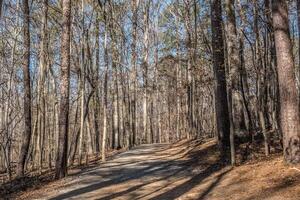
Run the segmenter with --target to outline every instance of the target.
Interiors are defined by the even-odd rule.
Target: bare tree
[[[2,12],[3,0],[0,0],[0,20],[2,16]]]
[[[17,176],[24,176],[25,164],[28,153],[31,137],[31,91],[30,68],[30,32],[29,28],[30,24],[30,14],[28,0],[23,0],[24,25],[23,31],[24,45],[23,69],[24,92],[24,110],[25,126],[22,138],[22,142],[20,154],[17,171]]]
[[[211,0],[211,16],[212,38],[213,60],[214,73],[216,82],[215,93],[215,104],[217,123],[217,129],[220,146],[223,153],[226,152],[230,145],[229,140],[230,132],[230,128],[229,113],[228,108],[226,79],[225,66],[225,62],[223,38],[222,17],[222,13],[221,0]]]
[[[284,137],[284,155],[286,162],[291,163],[300,163],[300,134],[299,121],[300,123],[299,114],[299,103],[296,86],[296,79],[294,71],[294,63],[292,49],[292,45],[290,37],[288,15],[288,10],[286,1],[282,0],[272,0],[273,25],[275,38],[277,61],[278,79],[280,95],[280,121],[281,129],[283,133]]]
[[[70,43],[71,21],[71,0],[63,0],[62,4],[63,6],[63,15],[61,45],[61,78],[60,101],[59,124],[58,153],[57,151],[56,165],[56,169],[55,178],[64,178],[67,174],[67,163],[68,137],[69,127],[68,129],[69,123],[69,104],[70,70]]]
[[[232,105],[232,115],[234,124],[234,128],[235,132],[241,132],[244,127],[243,103],[242,99],[241,81],[241,71],[239,54],[238,47],[238,38],[236,25],[235,6],[234,0],[226,0],[226,12],[228,17],[227,22],[227,41],[228,55],[229,73],[229,77],[231,85],[232,95],[232,102],[230,102]]]
[[[136,50],[137,40],[137,33],[138,13],[138,9],[140,1],[138,0],[133,0],[131,4],[132,14],[133,12],[132,21],[132,38],[131,49],[132,53],[131,57],[131,63],[132,67],[130,81],[130,92],[131,90],[130,99],[130,107],[131,115],[130,117],[132,134],[131,135],[130,145],[133,146],[136,144],[137,126],[136,111],[137,101],[136,103],[137,93],[137,79],[137,54]]]

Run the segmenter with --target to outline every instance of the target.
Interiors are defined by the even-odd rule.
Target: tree
[[[263,56],[261,49],[259,28],[258,25],[258,17],[259,11],[258,4],[257,0],[253,1],[253,9],[254,23],[253,27],[255,36],[255,55],[254,57],[255,61],[254,61],[258,79],[257,82],[257,86],[258,110],[258,116],[262,132],[263,132],[264,137],[265,151],[265,155],[269,157],[270,150],[268,142],[267,129],[266,131],[265,113],[266,107],[265,102],[266,96],[265,92],[266,84],[266,70],[264,65],[263,64]]]
[[[55,176],[57,179],[65,177],[67,174],[67,165],[68,135],[69,127],[68,129],[69,117],[69,93],[70,81],[69,83],[70,77],[70,44],[71,22],[71,0],[63,0],[62,4],[63,8],[62,36],[61,39],[61,78],[60,101],[59,124],[58,153],[57,151],[56,166],[56,171]]]
[[[106,150],[107,134],[108,130],[107,132],[108,127],[107,122],[108,102],[108,74],[109,68],[108,59],[107,36],[108,33],[107,26],[108,28],[107,24],[106,5],[104,5],[104,9],[102,6],[104,22],[105,29],[104,44],[104,58],[105,68],[104,81],[103,86],[104,84],[103,99],[103,124],[102,143],[102,150],[101,155],[103,163],[104,162],[106,161]]]
[[[240,132],[243,128],[244,124],[243,113],[242,94],[241,85],[241,68],[238,47],[238,38],[236,25],[235,6],[234,0],[225,0],[226,7],[226,11],[228,19],[227,20],[227,47],[229,71],[229,82],[230,80],[229,89],[229,111],[231,123],[230,139],[231,153],[231,163],[235,165],[235,156],[234,141],[234,137],[235,133]]]
[[[279,144],[284,132],[285,156],[289,162],[297,162],[299,134],[299,116],[299,95],[296,90],[295,76],[300,74],[292,56],[291,47],[298,44],[298,30],[289,37],[288,28],[289,22],[283,1],[275,1],[274,15],[277,20],[277,29],[273,29],[273,19],[270,0],[223,0],[198,1],[194,0],[179,0],[167,1],[151,0],[113,1],[103,0],[51,1],[47,0],[31,1],[18,0],[10,1],[0,0],[1,19],[0,40],[0,172],[6,173],[5,177],[13,178],[15,168],[24,176],[24,171],[31,172],[51,170],[55,162],[56,178],[64,177],[67,173],[67,165],[72,167],[80,163],[87,163],[90,157],[101,157],[104,162],[106,153],[113,149],[128,148],[144,143],[172,143],[182,138],[199,139],[216,137],[220,148],[222,158],[227,159],[230,150],[232,163],[235,163],[235,143],[238,148],[238,156],[245,150],[244,158],[265,145],[265,155],[272,154],[275,144]],[[296,10],[300,21],[299,1],[295,1],[299,7],[290,7],[292,19],[296,19]],[[279,65],[277,69],[274,33],[276,33]],[[279,131],[278,123],[281,118],[283,132]],[[281,100],[281,117],[279,113],[279,95]],[[17,169],[13,161],[17,160]],[[24,73],[19,73],[22,66]]]
[[[232,91],[232,102],[230,102],[232,105],[232,113],[234,129],[235,132],[240,132],[245,126],[244,122],[243,107],[242,95],[241,82],[241,69],[238,46],[239,42],[238,43],[238,38],[236,25],[235,6],[234,0],[225,0],[226,7],[226,11],[228,19],[227,20],[227,38],[228,58],[229,70],[230,88]]]
[[[280,122],[281,130],[283,134],[284,138],[283,144],[284,148],[284,153],[285,161],[289,163],[300,163],[300,130],[299,123],[300,125],[299,112],[299,103],[296,86],[296,79],[294,71],[294,65],[292,49],[292,45],[290,37],[288,15],[288,11],[287,4],[285,0],[273,0],[272,2],[273,24],[275,40],[276,51],[277,59],[278,81],[279,86],[280,110]]]
[[[46,109],[45,98],[46,92],[45,79],[47,71],[47,48],[48,50],[47,42],[47,32],[48,10],[48,0],[43,0],[43,11],[41,40],[40,52],[39,75],[38,80],[38,84],[37,111],[37,119],[36,144],[38,144],[36,147],[36,151],[38,164],[40,173],[41,173],[43,163],[42,163],[44,155],[43,153],[44,147],[45,141],[44,143],[46,128]]]
[[[0,19],[2,16],[2,12],[3,0],[0,0]]]
[[[297,13],[298,29],[298,33],[300,33],[300,0],[295,1],[298,3],[296,3],[297,7]],[[298,57],[299,63],[298,61],[299,65],[300,65],[300,39],[298,39]],[[300,66],[298,68],[298,74],[299,72],[298,76],[300,77]]]
[[[85,109],[85,74],[86,70],[85,51],[85,42],[86,44],[85,35],[85,27],[84,25],[85,21],[84,12],[85,4],[85,0],[82,0],[81,3],[81,11],[82,15],[81,24],[82,28],[81,37],[81,44],[80,42],[81,48],[81,65],[80,72],[81,97],[81,106],[80,125],[79,145],[79,163],[81,166],[82,162],[82,157],[84,142],[84,138],[83,140],[84,135],[85,113],[84,107]]]
[[[143,80],[144,84],[143,95],[143,136],[144,140],[148,143],[150,143],[150,135],[148,135],[148,92],[147,94],[148,86],[148,67],[149,47],[149,19],[150,1],[148,0],[146,2],[145,0],[144,11],[144,36],[143,47],[144,45],[143,54],[143,64],[142,62],[143,70]]]
[[[187,90],[187,117],[189,130],[188,131],[187,136],[190,140],[191,135],[194,135],[194,130],[195,132],[194,125],[194,97],[193,99],[194,93],[194,83],[193,70],[195,65],[194,54],[193,54],[195,50],[193,47],[193,41],[192,34],[193,36],[192,18],[191,20],[192,15],[190,10],[192,5],[191,0],[186,0],[184,1],[185,7],[185,13],[184,17],[185,23],[185,27],[187,34],[186,43],[188,56],[187,73],[187,83],[188,81]]]
[[[214,74],[216,83],[215,92],[215,108],[216,112],[217,128],[219,143],[223,154],[225,153],[230,145],[230,127],[229,112],[228,108],[226,78],[225,65],[224,46],[222,22],[222,13],[221,0],[211,0],[211,17],[212,39],[213,61]]]
[[[22,177],[20,176],[24,176],[25,164],[28,153],[31,137],[31,90],[30,67],[30,32],[29,28],[30,24],[30,14],[28,0],[23,0],[24,25],[23,32],[24,46],[23,69],[24,94],[24,112],[25,126],[22,137],[22,142],[18,164],[17,171],[17,176]]]
[[[137,41],[138,11],[140,1],[138,0],[132,0],[131,5],[131,9],[133,14],[132,17],[132,30],[131,57],[131,68],[132,68],[130,76],[130,93],[131,91],[130,98],[130,110],[131,114],[130,118],[131,124],[131,130],[132,132],[130,142],[130,146],[134,146],[136,144],[137,128],[136,110],[137,104],[136,100],[137,98],[137,79],[137,58],[136,45]]]

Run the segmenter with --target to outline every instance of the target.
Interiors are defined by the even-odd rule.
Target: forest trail
[[[62,180],[41,186],[40,189],[25,192],[19,195],[16,199],[48,199],[52,200],[61,199],[97,199],[101,200],[118,199],[125,199],[129,200],[138,199],[164,200],[173,199],[210,199],[208,200],[239,199],[249,200],[256,199],[299,199],[300,195],[300,172],[285,166],[280,157],[275,157],[267,161],[262,161],[233,168],[229,166],[224,166],[218,163],[218,153],[215,141],[211,140],[206,142],[200,141],[183,141],[173,145],[165,144],[159,144],[143,145],[115,156],[112,160],[81,172],[76,175],[72,175]]]

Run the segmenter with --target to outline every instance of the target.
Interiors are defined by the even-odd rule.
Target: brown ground
[[[286,200],[290,199],[295,200],[300,199],[300,172],[299,167],[292,167],[284,164],[280,155],[264,160],[242,165],[234,168],[219,164],[215,140],[205,142],[197,141],[185,141],[172,145],[162,144],[144,145],[124,153],[119,154],[112,160],[98,166],[84,170],[65,179],[47,184],[42,186],[38,189],[26,191],[17,195],[17,199],[89,199],[125,199],[129,200],[138,199],[165,200],[172,199],[187,199],[232,200],[236,199],[251,200],[255,199]]]

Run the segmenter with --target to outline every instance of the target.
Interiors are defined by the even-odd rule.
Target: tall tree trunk
[[[40,52],[39,76],[38,85],[38,97],[37,102],[38,100],[37,110],[38,114],[37,115],[38,118],[37,139],[38,144],[36,148],[37,150],[39,171],[41,174],[43,157],[44,142],[46,127],[46,123],[45,125],[46,119],[45,113],[46,115],[45,108],[45,98],[46,94],[45,89],[45,80],[47,69],[47,57],[46,59],[47,51],[47,31],[48,9],[48,0],[44,0],[43,3],[43,9],[42,30],[42,38]]]
[[[0,20],[2,16],[2,12],[3,0],[0,0]]]
[[[113,135],[112,142],[113,140],[112,148],[117,149],[119,148],[119,138],[120,140],[119,119],[118,117],[119,113],[119,105],[118,100],[119,102],[118,87],[118,72],[116,64],[114,62],[113,67],[113,79],[114,85],[113,102]],[[115,47],[113,51],[116,51]]]
[[[268,137],[266,128],[265,115],[265,106],[266,108],[265,101],[265,75],[266,77],[265,71],[266,73],[265,67],[262,62],[262,54],[260,41],[260,37],[258,23],[258,4],[257,0],[254,0],[253,12],[254,18],[254,24],[255,44],[255,63],[258,75],[257,74],[258,80],[257,79],[258,85],[258,91],[257,89],[258,97],[257,95],[258,101],[258,105],[259,109],[258,114],[262,132],[264,136],[265,154],[267,156],[269,156],[270,150],[269,151]]]
[[[292,44],[290,38],[289,28],[288,11],[287,4],[285,0],[272,0],[273,23],[274,33],[277,58],[277,63],[278,77],[280,97],[280,121],[281,129],[283,133],[284,137],[284,155],[286,162],[291,163],[300,163],[300,146],[299,109],[299,103],[296,86],[296,80],[294,70],[294,64],[292,50]]]
[[[108,101],[107,97],[108,95],[108,73],[109,68],[108,61],[108,57],[107,38],[107,31],[108,33],[107,26],[106,9],[106,5],[104,8],[104,20],[105,26],[104,45],[104,60],[106,68],[105,70],[103,88],[104,86],[103,95],[103,104],[104,102],[103,109],[103,129],[102,142],[102,146],[101,157],[103,162],[107,161],[106,160],[106,149],[107,135],[107,131],[108,127],[107,123]]]
[[[30,29],[29,31],[30,23],[30,16],[29,5],[28,0],[23,0],[24,23],[23,33],[24,45],[23,67],[23,71],[24,91],[24,110],[25,126],[24,131],[22,137],[22,142],[19,160],[17,170],[17,176],[24,176],[25,161],[26,161],[27,156],[30,142],[31,138],[31,91],[30,68]]]
[[[156,109],[156,128],[155,132],[156,132],[155,142],[157,143],[161,143],[161,115],[160,104],[159,99],[160,101],[159,94],[159,68],[159,46],[158,25],[158,20],[160,19],[157,19],[155,23],[155,45],[154,60],[155,64],[154,69],[154,77],[153,88],[155,88],[154,94],[154,105]]]
[[[100,129],[99,125],[100,121],[100,113],[101,105],[100,92],[101,90],[97,87],[95,94],[94,99],[94,116],[95,136],[95,147],[97,155],[98,156],[100,152]],[[96,60],[94,65],[96,74],[96,78],[95,85],[99,86],[98,85],[100,84],[99,70],[100,66],[100,44],[101,38],[100,40],[99,15],[97,18],[96,25],[95,30],[96,28]]]
[[[188,128],[187,137],[188,139],[192,136],[194,135],[194,129],[193,125],[194,121],[193,116],[194,118],[193,112],[194,114],[193,106],[194,102],[193,101],[194,90],[193,83],[193,68],[195,63],[194,62],[193,48],[192,39],[192,32],[193,32],[192,28],[191,15],[190,10],[191,4],[190,0],[185,0],[185,27],[187,34],[187,45],[186,43],[188,56],[187,65],[187,71],[186,75],[187,83],[187,114]]]
[[[148,0],[146,1],[145,2],[144,21],[144,39],[143,44],[144,42],[143,63],[143,80],[144,84],[143,93],[143,139],[148,143],[150,143],[150,135],[148,135],[148,122],[147,124],[148,116],[148,96],[147,92],[148,82],[148,68],[149,40],[149,17],[150,1]]]
[[[245,54],[244,45],[245,36],[244,38],[244,32],[246,28],[246,19],[245,10],[240,0],[237,1],[239,13],[241,20],[241,24],[238,30],[239,40],[239,53],[240,57],[241,77],[241,91],[245,109],[245,115],[247,116],[248,120],[246,127],[249,135],[251,138],[250,132],[252,132],[254,127],[252,114],[250,108],[249,89],[248,78],[245,64],[245,57],[244,52]]]
[[[84,18],[84,14],[85,0],[82,0],[81,11],[82,16],[81,23],[82,27],[81,38],[81,61],[80,78],[80,82],[81,88],[80,93],[81,93],[80,97],[81,103],[81,109],[80,126],[79,145],[79,149],[78,147],[79,153],[79,165],[83,164],[82,163],[83,155],[84,138],[85,122],[85,116],[84,118],[85,112],[84,110],[85,106],[85,73],[86,69],[85,54],[85,32],[84,23],[85,19]]]
[[[298,79],[300,79],[300,33],[299,35],[300,31],[300,0],[297,0],[297,14],[298,30]],[[300,85],[298,85],[298,91],[300,95]]]
[[[227,20],[227,33],[228,41],[227,39],[229,71],[229,76],[231,84],[232,96],[232,114],[234,126],[234,132],[238,132],[242,131],[245,127],[243,108],[242,94],[240,76],[241,78],[241,71],[238,47],[239,42],[238,41],[238,37],[237,33],[236,22],[235,9],[234,0],[226,0],[226,11],[228,19]]]
[[[82,163],[83,153],[84,140],[85,116],[85,80],[84,75],[85,77],[83,70],[84,72],[84,67],[80,70],[82,70],[80,78],[81,78],[80,83],[81,87],[80,88],[80,109],[81,107],[80,116],[80,128],[78,144],[79,144],[78,151],[79,149],[79,165],[83,164]]]
[[[229,78],[230,81],[228,98],[230,121],[230,136],[231,158],[231,164],[234,165],[235,163],[235,147],[234,141],[235,133],[241,131],[245,127],[244,123],[244,119],[242,97],[241,84],[240,80],[241,74],[239,54],[238,47],[238,37],[237,33],[236,24],[235,9],[234,0],[225,0],[226,9],[227,17],[228,17],[227,22],[227,46]]]
[[[112,138],[112,148],[117,149],[119,148],[120,140],[120,136],[119,115],[119,98],[118,69],[118,65],[117,61],[118,57],[117,44],[117,38],[115,22],[115,15],[114,4],[113,2],[109,2],[110,10],[109,8],[110,17],[109,24],[108,22],[109,27],[110,37],[112,41],[111,44],[112,62],[113,90],[113,95],[112,93],[113,101],[113,116],[112,121],[113,125]]]
[[[56,169],[55,176],[57,179],[65,177],[67,174],[67,166],[68,134],[69,112],[69,93],[70,81],[69,83],[70,77],[70,45],[71,23],[71,0],[63,0],[62,4],[63,8],[63,16],[61,44],[61,80],[60,101],[59,124],[59,131],[58,146],[58,150],[56,160]]]
[[[181,64],[180,59],[181,61],[180,54],[180,36],[179,23],[178,16],[174,13],[172,11],[172,14],[175,20],[176,30],[176,139],[179,140],[181,136],[181,125],[180,121],[181,107],[181,97],[180,93],[181,85]]]
[[[137,36],[137,32],[138,14],[139,0],[132,0],[132,4],[131,5],[133,14],[132,19],[132,34],[131,53],[132,51],[131,60],[131,67],[130,86],[130,90],[131,96],[130,94],[131,101],[130,99],[131,113],[131,126],[132,132],[131,138],[130,142],[132,147],[136,144],[137,126],[136,113],[137,101],[136,103],[137,95],[137,68],[137,62],[137,54],[136,50]]]
[[[269,65],[270,72],[272,79],[268,80],[272,86],[269,96],[269,99],[271,99],[271,104],[269,109],[271,113],[272,119],[272,126],[273,130],[278,130],[279,118],[279,106],[280,108],[279,101],[279,97],[278,72],[276,66],[277,65],[276,60],[276,51],[275,46],[274,29],[272,23],[272,18],[270,4],[270,0],[265,0],[264,4],[264,8],[268,26],[267,25],[266,30],[268,34],[268,44],[267,49],[269,49],[269,63],[267,66]],[[281,138],[281,134],[279,133],[279,134]],[[268,77],[270,77],[269,74]]]
[[[223,36],[222,19],[222,13],[221,0],[213,0],[211,3],[211,16],[212,38],[213,59],[214,73],[216,82],[215,93],[215,106],[217,126],[218,138],[221,149],[223,154],[225,154],[229,148],[230,144],[230,125],[228,105],[227,96],[226,75],[225,68],[225,64]]]

